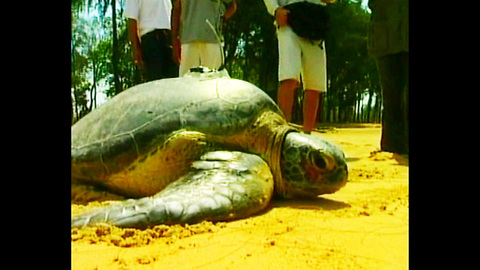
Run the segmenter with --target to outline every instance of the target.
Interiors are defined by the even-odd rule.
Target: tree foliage
[[[122,90],[143,82],[141,73],[133,64],[130,45],[127,38],[126,19],[123,14],[125,0],[117,0],[114,13],[111,6],[116,0],[72,0],[72,39],[71,44],[72,80],[72,113],[75,121],[96,107],[96,92],[102,91],[111,98]],[[377,72],[374,60],[367,53],[367,33],[370,14],[362,8],[360,2],[344,0],[339,0],[336,4],[330,5],[329,10],[331,18],[331,30],[326,42],[328,89],[323,113],[324,121],[337,122],[365,122],[380,121],[381,98]],[[225,44],[225,65],[231,77],[246,80],[258,86],[275,100],[278,83],[278,49],[273,18],[266,10],[263,0],[237,0],[238,11],[224,27],[223,33]],[[297,115],[301,115],[301,106],[297,106]]]
[[[275,27],[273,23],[273,18],[266,10],[263,0],[237,0],[238,7],[238,11],[227,24],[224,31],[225,43],[226,67],[232,77],[248,81],[256,85],[268,94],[275,99],[276,93],[278,76],[277,72],[278,64],[278,51]]]
[[[377,102],[376,106],[377,112],[380,108],[380,90],[379,81],[376,64],[373,58],[368,55],[367,46],[368,27],[370,18],[370,14],[362,8],[360,2],[342,1],[337,1],[337,4],[329,6],[329,11],[331,18],[331,29],[328,37],[326,41],[327,55],[327,67],[328,87],[327,102],[325,108],[324,114],[327,121],[342,122],[348,122],[379,121],[379,119],[373,117],[372,104],[373,98],[376,97]],[[362,105],[363,98],[369,99],[364,110],[358,107]]]

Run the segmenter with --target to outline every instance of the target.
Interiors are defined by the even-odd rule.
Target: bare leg
[[[319,92],[320,91],[306,89],[305,92],[304,105],[304,109],[303,113],[304,113],[303,131],[306,133],[310,133],[314,129],[316,125],[317,111],[323,107],[320,103],[323,99],[323,93]]]
[[[293,105],[295,96],[295,91],[298,86],[299,86],[299,82],[293,79],[288,79],[280,82],[277,95],[277,102],[280,108],[283,112],[287,121],[287,122],[291,122],[292,116]]]

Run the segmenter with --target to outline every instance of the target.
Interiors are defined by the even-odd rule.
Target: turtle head
[[[317,135],[294,132],[290,132],[286,136],[285,140],[283,144],[280,163],[283,181],[284,197],[315,197],[322,194],[326,194],[335,192],[346,184],[348,171],[343,151],[337,146],[323,139]]]

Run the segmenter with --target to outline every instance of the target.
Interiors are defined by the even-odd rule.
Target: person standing
[[[284,114],[288,122],[291,122],[293,106],[295,97],[295,91],[300,85],[300,75],[305,89],[304,95],[303,132],[310,133],[315,127],[318,110],[322,110],[322,106],[323,96],[327,89],[326,78],[326,54],[324,41],[313,42],[307,39],[302,38],[297,35],[288,24],[288,17],[289,11],[282,7],[288,4],[304,1],[305,0],[264,0],[268,12],[275,17],[275,23],[277,26],[277,32],[279,55],[279,67],[278,73],[280,81],[277,94],[277,102]],[[335,2],[335,0],[308,0],[310,3],[322,5]]]
[[[409,4],[408,0],[369,0],[369,9],[372,11],[368,43],[369,53],[376,58],[379,73],[383,99],[381,150],[396,153],[402,155],[408,155],[409,149],[409,138],[408,103],[409,81]]]
[[[125,9],[125,15],[127,18],[127,26],[129,38],[132,45],[134,62],[139,68],[145,71],[146,81],[150,81],[159,79],[176,77],[178,73],[178,69],[171,57],[171,18],[172,4],[171,0],[126,0]]]
[[[173,58],[179,65],[179,75],[182,76],[193,67],[202,66],[217,70],[222,64],[223,52],[221,27],[225,20],[230,19],[235,13],[237,9],[237,5],[235,0],[175,0],[174,4],[172,20],[172,30]]]

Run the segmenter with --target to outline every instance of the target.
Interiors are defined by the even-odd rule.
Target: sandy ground
[[[275,201],[268,210],[251,218],[230,222],[213,224],[209,222],[183,226],[157,226],[147,230],[121,229],[106,225],[72,231],[71,238],[72,269],[251,269],[408,269],[409,207],[408,161],[392,154],[378,151],[381,129],[376,125],[362,125],[361,128],[335,128],[321,134],[342,147],[346,153],[349,169],[349,183],[342,189],[334,194],[322,196],[315,200]],[[86,207],[72,204],[72,213],[81,211]],[[98,202],[87,206],[95,206]]]

